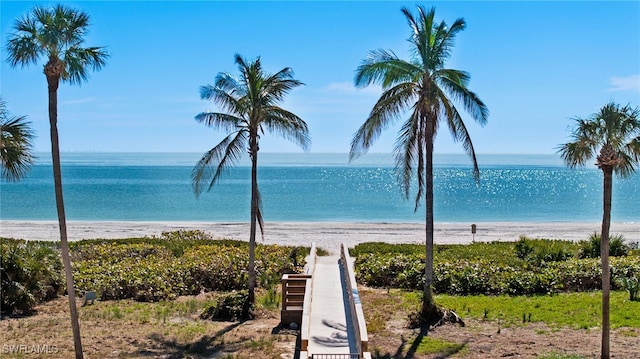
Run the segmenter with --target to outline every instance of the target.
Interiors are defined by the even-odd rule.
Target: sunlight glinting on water
[[[162,165],[161,156],[155,157],[144,166],[146,155],[84,156],[77,155],[63,165],[63,179],[68,217],[72,220],[105,220],[212,221],[247,222],[249,217],[250,169],[246,165],[231,169],[213,189],[196,199],[191,186],[190,172],[198,156],[179,154],[166,160],[171,165]],[[601,219],[602,185],[601,173],[596,169],[571,170],[558,165],[554,157],[540,157],[528,164],[519,157],[493,158],[493,163],[481,168],[480,183],[475,182],[468,161],[462,156],[448,157],[452,164],[447,166],[441,158],[434,170],[434,194],[435,220],[451,222],[496,221],[597,221]],[[352,166],[345,164],[341,155],[301,156],[274,155],[264,161],[266,165],[259,168],[259,187],[262,194],[264,219],[268,221],[328,221],[419,222],[424,221],[424,204],[414,213],[415,180],[407,200],[401,190],[393,166],[388,156],[378,155],[378,159]],[[1,209],[2,219],[52,220],[56,218],[50,165],[38,164],[25,180],[19,183],[3,183]],[[627,179],[614,178],[613,220],[640,223],[640,174]],[[309,162],[300,164],[301,158]]]

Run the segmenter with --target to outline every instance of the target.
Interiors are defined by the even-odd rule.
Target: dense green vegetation
[[[27,313],[39,302],[56,297],[61,291],[63,287],[62,266],[59,253],[50,243],[19,240],[9,240],[0,238],[0,278],[1,282],[0,293],[0,308],[2,312],[11,313],[16,312]]]
[[[600,241],[593,236],[589,241],[575,243],[567,241],[522,238],[516,242],[473,243],[468,245],[437,245],[434,250],[434,279],[433,288],[435,292],[457,295],[484,294],[500,295],[542,294],[598,290],[601,284],[601,270],[598,258],[592,258],[594,243]],[[382,243],[367,243],[356,246],[350,253],[356,257],[356,268],[357,278],[360,283],[376,287],[387,287],[420,290],[424,284],[424,247],[420,245],[394,245]],[[636,255],[624,255],[611,258],[613,288],[628,290],[635,288],[640,274],[640,257]],[[622,243],[623,239],[619,238],[620,244],[611,255],[630,253],[630,245]]]
[[[72,243],[70,247],[73,260],[74,278],[76,289],[81,292],[96,291],[101,300],[131,298],[138,301],[159,301],[174,298],[181,295],[191,295],[209,291],[226,291],[247,289],[248,243],[240,241],[215,240],[201,231],[179,231],[164,233],[158,237],[111,240],[88,240]],[[39,301],[54,297],[64,289],[59,257],[59,242],[39,242],[2,239],[2,310],[8,313],[16,311],[27,311]],[[262,282],[270,287],[284,273],[299,272],[304,265],[304,259],[308,252],[308,248],[271,245],[259,245],[256,250],[256,269]]]

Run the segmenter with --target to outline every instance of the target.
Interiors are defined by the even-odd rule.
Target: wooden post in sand
[[[472,224],[471,226],[472,240],[474,243],[475,241],[475,236],[477,228],[476,224]]]

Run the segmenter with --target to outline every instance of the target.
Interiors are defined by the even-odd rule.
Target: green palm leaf
[[[0,160],[2,167],[1,172],[2,178],[11,181],[17,181],[24,177],[31,168],[33,163],[32,142],[34,135],[30,127],[30,122],[26,122],[26,117],[11,117],[7,109],[5,101],[0,97]]]

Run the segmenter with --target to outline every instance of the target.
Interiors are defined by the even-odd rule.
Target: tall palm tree
[[[254,62],[248,62],[236,53],[235,60],[241,75],[237,77],[221,72],[216,76],[214,84],[200,87],[201,99],[211,100],[225,112],[202,112],[195,117],[196,121],[218,130],[230,132],[221,142],[204,154],[194,168],[191,175],[194,192],[198,197],[206,187],[208,191],[219,181],[224,171],[236,164],[244,151],[248,151],[251,161],[251,207],[248,274],[249,303],[253,305],[255,298],[256,275],[255,270],[255,249],[256,225],[263,231],[263,222],[261,210],[261,199],[258,187],[257,174],[259,143],[260,135],[267,131],[292,141],[305,150],[310,146],[307,124],[296,115],[278,106],[288,92],[298,86],[303,85],[300,81],[293,79],[293,71],[289,68],[285,68],[274,74],[264,73],[259,56]]]
[[[24,116],[18,117],[12,117],[7,109],[5,101],[0,97],[0,162],[2,166],[1,173],[2,178],[11,181],[17,181],[26,175],[30,169],[33,162],[32,144],[33,132],[30,127]]]
[[[409,39],[411,56],[409,61],[400,59],[392,52],[379,49],[370,52],[357,69],[355,77],[355,85],[361,88],[375,83],[382,85],[384,91],[374,106],[364,124],[357,130],[352,141],[350,155],[351,160],[365,153],[386,127],[397,120],[405,111],[409,110],[409,116],[402,126],[395,144],[394,151],[397,172],[404,194],[408,199],[414,171],[417,182],[417,192],[415,198],[415,211],[424,196],[426,207],[426,258],[424,291],[421,314],[423,320],[430,321],[436,318],[438,311],[432,296],[434,231],[433,224],[433,159],[434,143],[440,124],[444,122],[455,140],[462,142],[463,147],[472,160],[475,180],[479,180],[479,171],[474,148],[467,128],[453,101],[460,103],[476,122],[483,126],[487,122],[488,110],[478,96],[467,87],[470,77],[468,73],[458,70],[446,68],[445,63],[451,53],[456,35],[466,27],[463,18],[456,19],[450,27],[443,21],[439,23],[434,21],[435,9],[426,10],[418,5],[418,14],[415,18],[407,8],[402,9],[412,31]]]
[[[624,106],[611,102],[602,107],[598,112],[586,118],[575,118],[576,124],[572,134],[572,141],[562,145],[559,151],[565,163],[571,168],[583,166],[595,156],[596,160],[596,165],[603,173],[603,215],[601,231],[602,300],[602,333],[601,358],[610,358],[609,341],[609,305],[610,283],[609,252],[609,233],[611,217],[612,189],[612,181],[613,173],[623,178],[628,176],[635,172],[636,166],[640,161],[640,111],[639,107],[633,108],[628,105]]]
[[[76,357],[83,358],[82,347],[75,298],[75,293],[68,248],[65,211],[63,197],[57,123],[58,117],[58,103],[57,92],[60,81],[79,85],[88,79],[89,69],[98,70],[104,66],[108,55],[103,47],[84,47],[84,36],[89,32],[89,17],[86,13],[59,4],[51,8],[35,6],[29,14],[16,21],[13,32],[7,42],[7,61],[14,67],[19,65],[23,67],[33,64],[37,64],[40,59],[45,59],[44,72],[47,80],[51,145],[56,203],[61,243],[61,252],[65,270]]]

